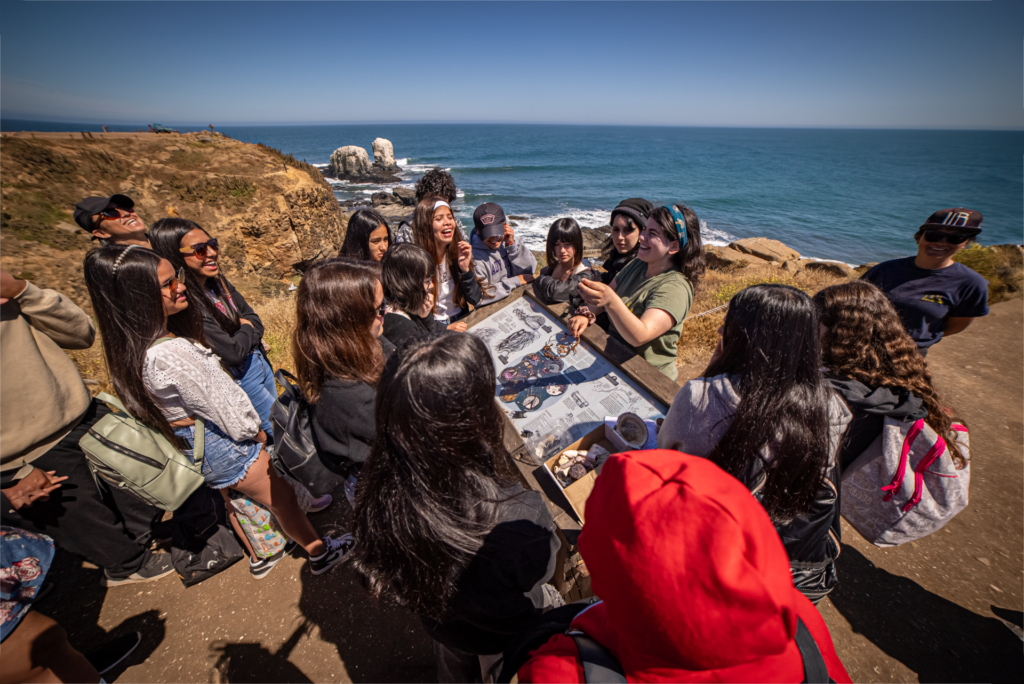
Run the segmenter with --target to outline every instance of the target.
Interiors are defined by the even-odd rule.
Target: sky
[[[86,123],[199,125],[476,122],[769,127],[1024,129],[1023,3],[1019,0],[920,2],[453,2],[65,2],[0,0],[0,114],[3,118]]]

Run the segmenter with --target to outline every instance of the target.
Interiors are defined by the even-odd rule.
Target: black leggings
[[[7,506],[3,512],[3,524],[51,536],[58,547],[76,554],[105,569],[111,577],[125,577],[139,570],[149,557],[148,545],[153,526],[160,518],[162,511],[125,492],[108,489],[101,494],[94,481],[78,443],[91,426],[110,411],[105,404],[94,399],[82,420],[71,432],[46,453],[31,462],[34,467],[68,477],[47,501],[37,500],[31,505],[13,511]]]

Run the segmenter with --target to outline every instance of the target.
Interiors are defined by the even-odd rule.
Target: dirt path
[[[934,374],[971,426],[975,462],[972,469],[971,506],[942,530],[925,540],[887,551],[871,547],[851,529],[844,530],[845,549],[839,561],[840,587],[821,607],[841,656],[855,681],[1020,681],[1024,668],[1021,641],[992,610],[1022,611],[1022,469],[1024,369],[1024,301],[996,304],[991,314],[964,333],[941,343],[928,358]],[[56,587],[39,607],[66,626],[74,643],[85,650],[112,634],[139,629],[146,635],[141,649],[107,681],[172,682],[435,681],[430,640],[406,610],[376,605],[368,599],[351,572],[344,568],[313,578],[302,560],[287,558],[262,582],[251,581],[244,562],[187,591],[172,577],[152,583],[104,590],[98,586],[99,571],[86,569],[67,554],[59,554],[52,576]],[[317,528],[344,527],[344,501],[313,517]]]

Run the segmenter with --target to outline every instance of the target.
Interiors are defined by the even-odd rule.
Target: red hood
[[[809,627],[836,679],[847,681],[824,624],[814,607],[793,587],[787,555],[765,511],[742,484],[708,460],[669,450],[615,454],[605,465],[586,507],[587,521],[579,540],[580,551],[590,570],[594,593],[604,600],[573,622],[616,655],[631,680],[660,680],[802,681],[802,663],[794,639],[798,613]]]

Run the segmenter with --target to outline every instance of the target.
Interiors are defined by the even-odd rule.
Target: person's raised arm
[[[943,336],[947,337],[961,332],[971,325],[975,318],[971,317],[954,317],[950,316],[945,319],[943,331]]]
[[[95,340],[95,328],[90,317],[67,297],[54,290],[42,289],[27,281],[15,278],[6,271],[0,271],[0,299],[17,301],[21,314],[25,316],[32,327],[51,338],[62,349],[85,349],[91,347]]]
[[[636,347],[647,343],[662,335],[676,325],[672,315],[662,309],[650,308],[640,317],[635,316],[628,308],[612,287],[597,281],[583,280],[578,290],[591,311],[596,315],[602,311],[606,311],[618,332],[629,345]]]

